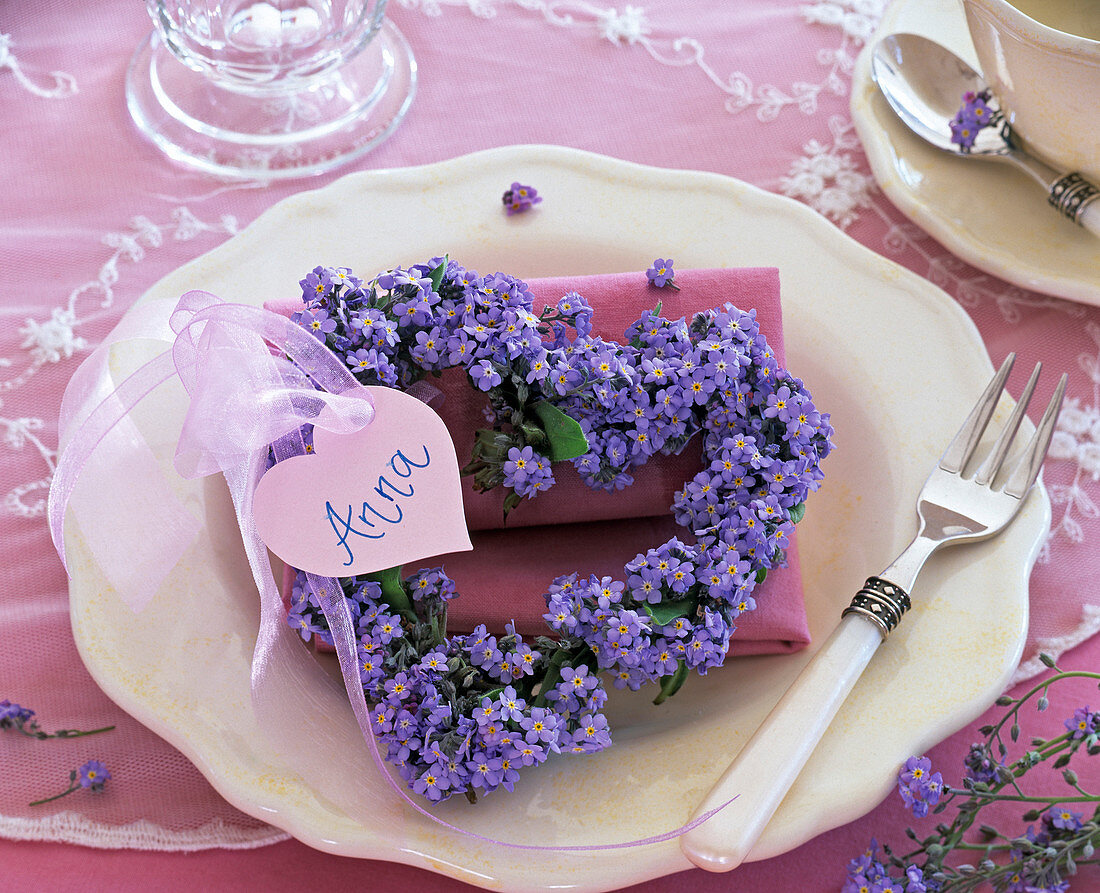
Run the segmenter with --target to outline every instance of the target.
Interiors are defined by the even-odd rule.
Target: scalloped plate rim
[[[296,194],[270,208],[238,236],[166,277],[140,301],[154,296],[163,282],[190,275],[208,256],[242,247],[246,240],[299,203],[320,204],[353,188],[384,193],[423,186],[425,179],[443,179],[461,170],[486,171],[503,166],[560,169],[583,178],[608,177],[680,192],[702,191],[716,194],[751,213],[779,213],[788,224],[792,219],[804,233],[835,255],[842,255],[860,272],[877,271],[910,299],[948,317],[950,330],[977,352],[968,362],[984,375],[991,367],[972,321],[950,298],[929,283],[857,244],[802,204],[718,174],[649,167],[561,147],[523,146],[498,148],[420,167],[352,173],[318,190]],[[263,797],[218,772],[187,725],[167,723],[119,680],[93,653],[95,630],[90,628],[87,604],[74,597],[72,609],[75,636],[89,670],[119,704],[171,742],[196,763],[220,793],[244,811],[280,825],[310,845],[334,853],[400,861],[448,874],[470,883],[501,883],[471,867],[451,863],[411,846],[370,845],[363,839],[357,847],[334,839],[291,812],[281,814]],[[1016,559],[1015,584],[1023,599],[1022,614],[1008,618],[1009,658],[985,691],[928,727],[914,744],[923,746],[961,726],[982,711],[1007,681],[1022,648],[1026,617],[1027,577],[1042,538],[1035,538]],[[752,854],[753,859],[766,858],[796,846],[818,833],[860,816],[875,805],[891,784],[886,778],[877,789],[864,791],[832,814],[779,832]],[[629,866],[602,878],[585,878],[576,889],[607,889],[691,867],[677,852],[664,858],[658,869],[632,873]],[[1030,523],[1047,528],[1051,508],[1045,491],[1039,491]],[[510,889],[544,889],[549,879],[525,877],[526,882]]]

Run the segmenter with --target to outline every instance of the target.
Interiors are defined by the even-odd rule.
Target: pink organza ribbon
[[[176,450],[175,467],[182,477],[191,478],[217,473],[240,474],[251,464],[263,465],[269,445],[306,423],[317,424],[321,411],[327,407],[325,426],[337,433],[351,433],[368,425],[374,415],[370,401],[344,392],[364,392],[347,367],[318,340],[285,317],[252,306],[227,303],[206,292],[192,291],[181,297],[169,319],[174,338],[171,348],[136,370],[100,402],[82,422],[60,457],[49,493],[48,516],[51,537],[64,565],[66,558],[62,546],[65,511],[78,478],[101,443],[152,390],[178,376],[191,398]],[[129,598],[130,607],[140,611],[154,590]],[[276,345],[284,355],[273,354],[267,345]],[[121,555],[97,556],[109,561],[121,559]]]
[[[260,308],[224,302],[207,292],[190,291],[180,299],[169,319],[174,339],[170,348],[141,366],[101,400],[75,429],[59,460],[49,495],[48,518],[53,542],[65,564],[63,522],[78,479],[110,442],[111,435],[151,391],[178,376],[190,399],[174,458],[175,470],[186,479],[221,473],[227,481],[250,568],[260,596],[260,625],[253,655],[251,678],[253,702],[262,727],[274,733],[279,723],[279,705],[296,684],[296,675],[309,671],[304,650],[285,622],[285,608],[253,519],[252,502],[256,485],[266,469],[270,448],[277,462],[305,451],[299,430],[303,424],[321,425],[336,433],[352,433],[371,423],[375,410],[345,364],[322,343],[286,317]],[[523,849],[558,851],[585,851],[633,847],[671,839],[689,831],[723,808],[727,803],[672,831],[628,842],[567,847],[519,845],[473,833],[438,818],[409,797],[387,769],[378,748],[358,670],[356,631],[338,580],[310,575],[307,579],[330,625],[345,687],[358,725],[383,778],[403,801],[431,821],[463,835],[494,844]],[[132,544],[143,540],[128,537],[115,548],[102,540],[93,554],[108,577],[115,566],[133,561]],[[162,565],[139,591],[119,591],[132,610],[141,611],[171,567]],[[163,522],[186,542],[174,544],[174,554],[181,553],[195,533],[179,506],[159,508],[182,516]],[[129,446],[141,437],[135,431]]]

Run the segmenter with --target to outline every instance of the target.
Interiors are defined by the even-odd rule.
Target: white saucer
[[[853,75],[852,116],[875,177],[884,192],[904,214],[943,244],[946,248],[975,267],[1027,289],[1100,306],[1100,240],[1064,218],[1048,205],[1042,190],[1024,174],[1003,163],[956,158],[925,143],[906,128],[881,97],[871,77],[870,53],[878,40],[892,33],[917,33],[940,42],[979,69],[959,0],[896,0],[887,8],[877,31],[860,56]]]
[[[126,315],[129,325],[146,316],[149,328],[115,345],[100,382],[108,390],[167,345],[157,339],[170,308],[184,291],[201,286],[228,300],[254,304],[296,294],[298,278],[318,263],[348,265],[365,275],[444,251],[477,269],[508,270],[527,277],[641,270],[655,257],[673,254],[681,267],[776,266],[780,269],[787,361],[834,419],[837,446],[798,533],[808,620],[815,644],[799,654],[742,658],[689,684],[667,704],[654,708],[649,692],[614,693],[609,712],[616,745],[599,754],[553,762],[521,780],[513,794],[495,794],[473,809],[460,797],[437,810],[446,820],[497,840],[561,847],[627,841],[671,830],[684,821],[828,634],[865,578],[885,566],[915,532],[914,501],[925,475],[993,371],[975,326],[955,302],[924,279],[865,249],[805,205],[715,174],[648,168],[560,147],[507,147],[421,168],[357,173],[278,203],[235,238],[162,280]],[[341,855],[405,862],[492,889],[596,891],[614,889],[691,868],[675,840],[633,849],[566,853],[511,850],[459,835],[421,818],[387,790],[354,721],[344,693],[319,664],[307,661],[280,734],[287,750],[261,730],[250,694],[250,663],[257,632],[257,596],[223,479],[163,477],[204,526],[144,611],[134,615],[107,581],[83,534],[106,522],[97,491],[86,516],[71,504],[67,528],[73,630],[86,666],[110,698],[182,751],[229,801],[314,846]],[[868,668],[749,858],[766,859],[865,814],[895,787],[897,766],[974,719],[1002,692],[1019,660],[1027,625],[1029,572],[1049,526],[1050,502],[1040,487],[1010,529],[993,541],[936,557],[922,573],[912,610]],[[181,388],[156,390],[128,416],[169,471],[182,420]],[[513,178],[535,185],[546,199],[535,212],[512,218],[502,212],[499,195]],[[119,487],[146,487],[150,481],[123,468]],[[993,428],[998,430],[1012,402],[1005,399]],[[134,561],[145,555],[143,542],[133,542]]]

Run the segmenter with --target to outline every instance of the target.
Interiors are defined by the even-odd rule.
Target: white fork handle
[[[743,862],[802,769],[883,639],[877,624],[857,614],[848,614],[790,687],[701,804],[695,815],[703,814],[736,796],[734,801],[699,826],[680,837],[682,851],[697,866],[714,872],[731,870]]]
[[[1083,209],[1077,220],[1080,225],[1095,235],[1100,236],[1100,200],[1095,200]]]

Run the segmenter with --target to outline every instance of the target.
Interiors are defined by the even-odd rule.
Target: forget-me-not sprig
[[[39,740],[56,739],[66,739],[90,736],[113,730],[114,725],[91,730],[58,729],[52,732],[42,730],[35,718],[36,712],[6,698],[0,702],[0,730],[13,730],[25,736]]]
[[[77,769],[70,771],[69,788],[58,794],[34,801],[28,806],[39,806],[62,798],[78,791],[84,790],[94,793],[102,793],[107,782],[112,778],[111,773],[103,763],[97,760],[88,760]]]
[[[1097,877],[1100,842],[1100,792],[1086,790],[1071,762],[1100,755],[1100,719],[1085,705],[1064,720],[1064,732],[1049,739],[1031,738],[1015,758],[1010,758],[1010,745],[1020,741],[1019,709],[1033,700],[1039,712],[1047,708],[1049,687],[1074,676],[1100,681],[1100,672],[1059,670],[1047,655],[1040,656],[1055,673],[1037,683],[1019,697],[1003,696],[997,704],[1009,708],[999,720],[979,729],[984,739],[971,747],[964,760],[965,773],[960,787],[946,786],[927,758],[910,757],[898,774],[899,793],[914,815],[941,814],[954,805],[958,811],[951,823],[941,820],[933,833],[925,836],[910,828],[907,833],[916,845],[903,854],[873,841],[868,851],[851,861],[842,891],[894,889],[908,893],[989,889],[1003,893],[1030,893],[1076,889],[1079,881]],[[998,822],[1003,821],[1005,806],[1022,803],[1021,827],[1008,833],[983,822],[984,810],[995,803],[1001,807]],[[1039,790],[1028,790],[1027,773],[1049,759],[1067,787],[1060,792],[1053,791],[1047,779]]]

